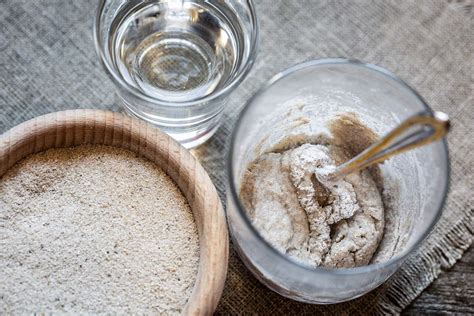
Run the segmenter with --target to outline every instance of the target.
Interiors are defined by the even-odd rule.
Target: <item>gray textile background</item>
[[[378,289],[355,301],[331,306],[314,306],[292,302],[266,289],[255,280],[232,251],[227,284],[217,312],[223,314],[254,313],[271,314],[339,313],[367,314],[377,312],[398,313],[405,307],[444,269],[453,265],[472,242],[474,167],[473,151],[474,99],[474,31],[473,0],[379,1],[362,0],[354,1],[312,1],[256,0],[261,24],[261,45],[258,60],[250,75],[232,96],[223,124],[212,141],[195,151],[213,179],[222,197],[224,197],[224,154],[225,144],[237,115],[245,102],[259,87],[278,71],[293,64],[310,59],[326,57],[352,57],[380,65],[394,72],[418,90],[433,108],[447,112],[453,120],[453,129],[449,136],[452,170],[451,191],[442,217],[437,227],[423,245],[390,280]],[[0,132],[35,116],[53,111],[76,108],[100,108],[120,111],[113,86],[101,68],[94,50],[91,31],[97,0],[0,0]]]

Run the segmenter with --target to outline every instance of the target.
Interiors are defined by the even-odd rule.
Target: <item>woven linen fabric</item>
[[[261,43],[257,61],[248,78],[231,96],[222,126],[211,140],[195,152],[213,180],[225,205],[225,147],[239,112],[252,94],[277,72],[296,63],[311,59],[330,57],[350,57],[377,64],[394,72],[419,92],[434,109],[447,112],[451,116],[453,128],[448,138],[452,171],[450,192],[442,217],[432,233],[423,244],[385,284],[361,298],[341,304],[321,306],[298,303],[282,297],[264,287],[250,273],[231,248],[228,276],[224,292],[217,310],[217,314],[353,314],[398,313],[420,294],[441,271],[452,266],[472,243],[474,168],[473,151],[474,127],[474,45],[473,0],[378,1],[374,0],[340,1],[321,1],[255,0],[261,28]],[[0,5],[0,133],[23,121],[48,112],[77,108],[94,108],[121,111],[112,83],[101,67],[93,45],[92,28],[97,2],[92,0],[1,0]]]

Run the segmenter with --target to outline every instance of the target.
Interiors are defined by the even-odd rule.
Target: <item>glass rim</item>
[[[114,70],[115,68],[106,57],[103,47],[103,43],[99,35],[101,24],[101,16],[105,5],[109,0],[100,0],[97,8],[95,20],[93,24],[93,29],[94,45],[99,58],[100,62],[108,75],[119,89],[122,89],[143,101],[163,106],[172,107],[190,107],[212,101],[223,95],[230,93],[243,81],[252,68],[257,56],[260,39],[259,22],[254,3],[254,0],[245,0],[248,6],[250,12],[250,16],[253,24],[252,35],[252,40],[248,58],[245,64],[231,81],[221,89],[204,97],[189,101],[167,101],[149,96],[145,94],[140,90],[127,84]]]
[[[411,246],[404,249],[386,261],[353,268],[338,268],[312,267],[299,262],[287,256],[276,249],[267,241],[261,235],[251,222],[245,211],[245,208],[241,202],[234,182],[237,178],[232,167],[236,136],[240,128],[245,115],[256,99],[266,92],[266,90],[279,81],[300,70],[314,66],[327,65],[347,65],[361,67],[383,75],[406,89],[414,95],[428,111],[433,111],[430,107],[418,92],[393,73],[377,65],[363,62],[356,59],[342,58],[324,58],[304,62],[291,66],[276,74],[248,100],[244,107],[241,111],[233,129],[230,140],[230,144],[227,156],[226,170],[228,187],[232,201],[236,206],[238,214],[260,242],[274,254],[289,263],[311,273],[317,274],[324,273],[328,273],[336,275],[346,275],[363,274],[387,267],[399,263],[420,246],[435,226],[441,216],[442,210],[445,204],[450,183],[450,163],[448,147],[445,136],[441,141],[445,158],[444,166],[442,167],[445,178],[442,197],[438,202],[436,209],[436,215],[431,222],[428,227],[414,242]]]

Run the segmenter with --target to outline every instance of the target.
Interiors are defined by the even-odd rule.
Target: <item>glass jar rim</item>
[[[103,43],[100,37],[101,17],[105,5],[108,0],[100,0],[93,26],[93,33],[95,49],[99,57],[100,62],[108,75],[112,79],[114,83],[122,89],[143,101],[170,107],[190,107],[211,101],[234,90],[240,84],[250,71],[256,59],[258,51],[260,36],[259,27],[259,23],[254,4],[254,0],[246,0],[250,12],[250,16],[253,24],[252,33],[252,40],[248,58],[243,66],[230,83],[218,91],[201,98],[190,101],[167,101],[151,97],[143,93],[138,89],[127,84],[114,70],[114,66],[110,64],[110,60],[105,55]]]
[[[279,257],[293,265],[297,266],[311,273],[328,273],[336,275],[346,275],[363,274],[387,267],[399,263],[420,246],[436,224],[441,216],[442,210],[445,204],[449,187],[450,171],[450,163],[447,143],[445,137],[441,141],[445,158],[443,169],[446,180],[444,184],[442,198],[438,201],[438,205],[436,209],[436,215],[428,227],[414,242],[410,247],[407,247],[386,261],[353,268],[341,268],[333,269],[322,267],[313,267],[297,262],[276,249],[267,241],[262,236],[254,226],[249,218],[244,211],[245,209],[239,198],[234,180],[236,180],[236,176],[232,167],[234,150],[236,143],[236,137],[245,115],[256,99],[277,82],[296,72],[310,67],[326,65],[346,65],[360,67],[370,70],[387,77],[406,89],[416,97],[427,111],[433,111],[419,93],[397,76],[391,72],[377,65],[363,62],[355,59],[341,58],[324,58],[304,62],[297,64],[283,70],[275,75],[249,99],[240,113],[231,135],[229,149],[227,155],[227,183],[230,196],[237,208],[237,212],[247,226],[264,246]]]

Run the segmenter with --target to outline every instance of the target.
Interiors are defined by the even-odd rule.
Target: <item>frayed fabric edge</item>
[[[473,229],[471,225],[473,221],[473,209],[470,209],[460,221],[440,237],[436,239],[436,244],[427,246],[420,248],[416,255],[403,265],[400,269],[388,282],[386,291],[380,296],[376,306],[373,310],[375,314],[388,315],[395,315],[399,314],[435,280],[441,272],[453,266],[462,256],[467,249],[471,246],[473,237]]]

